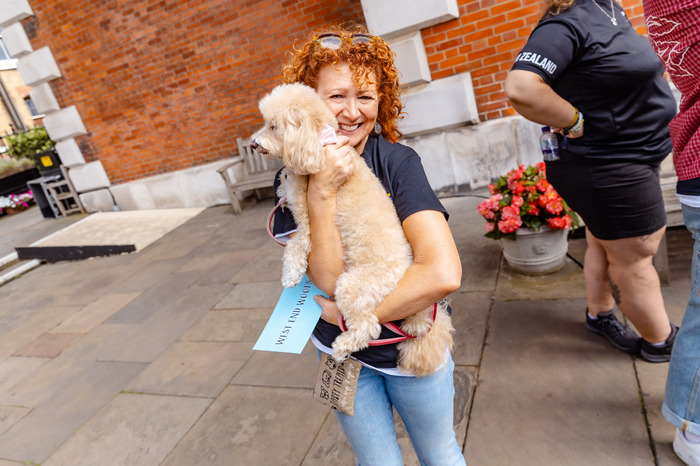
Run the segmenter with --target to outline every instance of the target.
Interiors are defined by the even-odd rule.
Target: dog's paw
[[[333,345],[333,357],[338,363],[342,363],[348,358],[350,354],[349,352],[337,349],[335,345]]]
[[[282,279],[282,285],[286,288],[290,288],[298,285],[301,281],[305,272],[306,271],[296,267],[290,267],[283,264]]]
[[[349,332],[346,332],[338,336],[337,336],[332,345],[334,358],[340,362],[346,360],[352,353],[363,348],[360,347],[359,348]]]
[[[296,286],[300,283],[302,277],[299,277],[298,279],[294,277],[290,277],[283,275],[281,280],[283,287],[288,288],[292,288]]]

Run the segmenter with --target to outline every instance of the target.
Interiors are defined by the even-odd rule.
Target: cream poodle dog
[[[337,192],[337,222],[342,239],[345,269],[336,282],[335,299],[348,329],[337,337],[332,345],[334,358],[342,362],[352,353],[365,348],[380,335],[381,326],[373,311],[396,286],[413,259],[411,247],[406,238],[393,204],[379,180],[360,156],[355,152],[353,173]],[[298,230],[288,242],[283,257],[282,285],[286,287],[297,286],[306,271],[311,242],[307,206],[308,175],[318,171],[323,167],[325,155],[319,136],[326,124],[337,131],[337,121],[318,94],[311,88],[302,84],[285,84],[277,87],[259,102],[265,125],[252,136],[252,145],[270,158],[282,158],[285,165],[278,194],[292,211]],[[418,376],[429,375],[443,364],[452,345],[452,325],[444,301],[403,320],[401,330],[416,337],[399,343],[398,369]]]

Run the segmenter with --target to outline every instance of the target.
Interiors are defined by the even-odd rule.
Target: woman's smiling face
[[[346,136],[350,139],[349,143],[358,153],[362,153],[369,134],[374,131],[378,113],[378,96],[375,72],[371,72],[367,75],[368,80],[358,89],[353,81],[353,74],[347,62],[336,65],[327,65],[320,70],[317,82],[317,92],[324,100],[329,109],[333,112],[339,125],[338,134]]]

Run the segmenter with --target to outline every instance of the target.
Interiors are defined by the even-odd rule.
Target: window
[[[30,112],[31,116],[36,118],[43,115],[38,112],[38,111],[34,103],[31,99],[30,97],[25,97],[24,100],[25,103]]]
[[[12,60],[13,58],[10,54],[2,40],[2,28],[0,28],[0,61],[7,60]]]

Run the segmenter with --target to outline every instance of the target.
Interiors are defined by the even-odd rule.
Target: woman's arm
[[[398,320],[417,313],[461,287],[461,263],[454,240],[443,213],[436,211],[428,210],[414,213],[404,220],[402,226],[414,253],[414,261],[400,280],[395,290],[388,295],[375,311],[380,323]],[[338,309],[333,301],[319,297],[315,299],[322,307],[322,318],[328,322],[337,325],[338,319]]]
[[[514,109],[524,117],[531,121],[557,129],[565,128],[571,125],[576,116],[576,108],[561,97],[536,73],[524,70],[511,70],[505,82],[505,93]],[[583,135],[583,128],[579,131],[569,133],[568,138],[575,138]]]
[[[325,167],[315,175],[310,175],[307,196],[310,226],[311,250],[309,254],[307,275],[316,286],[329,296],[333,297],[338,276],[343,272],[345,267],[340,233],[336,221],[336,195],[339,188],[351,174],[353,169],[352,160],[352,149],[347,144],[348,138],[339,136],[337,144],[325,146]]]

